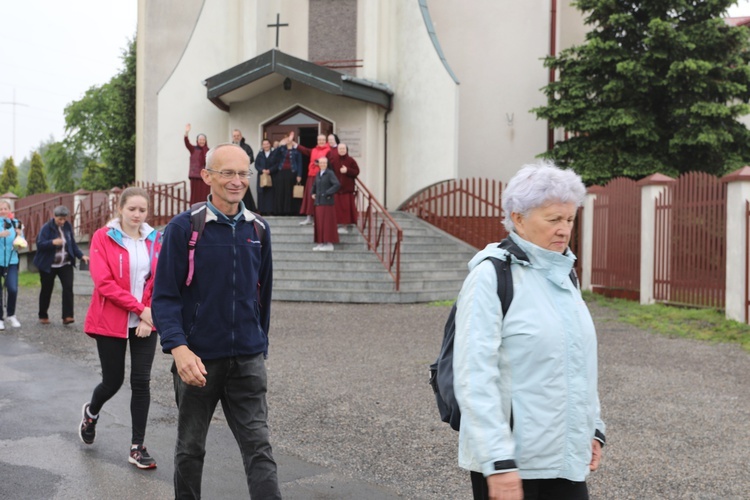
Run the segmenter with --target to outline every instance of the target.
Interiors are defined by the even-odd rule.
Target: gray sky
[[[89,87],[105,83],[122,68],[121,54],[127,44],[127,40],[135,36],[137,21],[137,0],[12,0],[3,3],[0,36],[0,102],[18,102],[18,106],[0,103],[0,159],[14,154],[13,112],[15,107],[15,165],[51,135],[58,141],[64,137],[64,107],[71,102],[80,99]]]
[[[80,99],[89,87],[105,83],[121,69],[122,62],[120,57],[128,39],[135,36],[137,20],[137,0],[10,0],[3,3],[0,36],[0,102],[16,102],[20,105],[0,104],[0,159],[14,154],[16,166],[44,140],[52,136],[58,141],[64,137],[64,107],[71,102]],[[750,16],[750,0],[742,0],[728,13],[733,16]]]

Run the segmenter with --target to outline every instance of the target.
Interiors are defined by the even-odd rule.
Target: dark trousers
[[[132,444],[143,445],[150,404],[150,375],[155,353],[158,335],[155,331],[148,337],[142,338],[135,335],[135,328],[130,328],[128,339],[99,336],[95,337],[102,369],[102,382],[94,389],[90,403],[89,412],[95,415],[99,413],[104,404],[116,394],[122,385],[125,373],[125,356],[127,344],[130,343],[131,367],[130,382],[132,394],[131,399]]]
[[[38,317],[41,319],[48,319],[48,310],[53,289],[55,277],[58,277],[62,286],[62,318],[74,318],[73,285],[74,270],[72,265],[65,265],[58,268],[51,268],[49,274],[40,270],[41,289],[39,297],[39,312]]]
[[[175,495],[177,499],[196,499],[201,497],[201,484],[207,432],[217,404],[220,400],[229,426],[240,448],[251,498],[258,499],[280,499],[277,475],[277,467],[272,455],[267,424],[267,406],[266,402],[267,376],[263,354],[212,360],[203,360],[207,373],[205,387],[197,387],[184,384],[178,374],[174,373],[178,414],[178,424],[174,475]]]
[[[589,500],[586,482],[575,482],[559,478],[551,479],[522,480],[522,484],[524,496],[524,500]],[[474,500],[486,500],[489,498],[488,493],[488,488],[486,479],[482,473],[471,471],[471,477],[473,496]]]
[[[2,292],[2,288],[4,285],[7,296],[6,302],[7,306],[7,316],[11,316],[15,315],[16,306],[18,291],[18,264],[12,264],[7,267],[0,267],[0,292]],[[3,310],[1,305],[0,308],[0,320],[3,320]]]

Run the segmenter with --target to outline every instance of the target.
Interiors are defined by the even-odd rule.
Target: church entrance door
[[[264,137],[272,142],[280,140],[290,132],[295,132],[296,139],[298,143],[309,148],[315,147],[317,140],[317,135],[322,134],[328,135],[333,132],[333,123],[298,106],[274,119],[265,124],[263,133]]]

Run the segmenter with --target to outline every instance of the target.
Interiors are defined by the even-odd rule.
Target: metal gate
[[[655,300],[669,303],[723,309],[725,305],[726,259],[726,205],[727,193],[726,184],[706,173],[692,172],[681,176],[674,185],[667,187],[655,202],[656,217],[655,226],[655,243],[654,296]]]

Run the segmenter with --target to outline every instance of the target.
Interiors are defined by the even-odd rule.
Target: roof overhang
[[[352,77],[322,66],[288,55],[275,48],[260,55],[206,79],[204,83],[207,88],[207,98],[222,110],[229,111],[231,103],[245,101],[264,93],[271,89],[281,87],[286,78],[331,94],[351,98],[380,106],[389,111],[392,109],[393,91],[386,85],[373,81]]]

